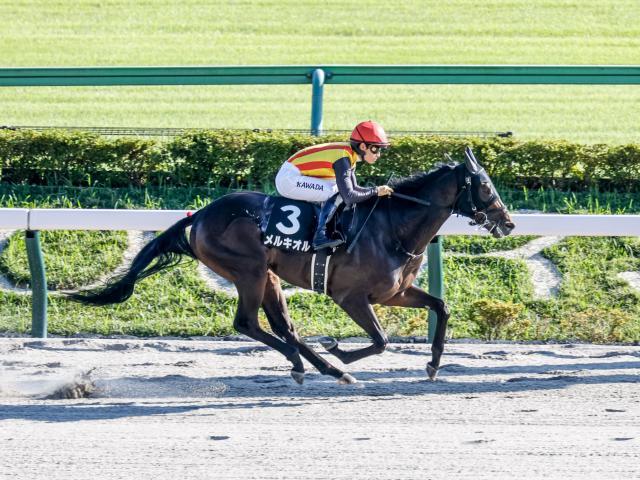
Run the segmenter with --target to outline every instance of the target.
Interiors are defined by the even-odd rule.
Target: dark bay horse
[[[428,378],[435,380],[441,360],[449,312],[444,302],[413,285],[428,244],[452,213],[463,215],[487,229],[496,237],[508,235],[515,226],[486,172],[476,161],[471,151],[467,149],[465,163],[442,166],[428,173],[419,174],[396,182],[392,185],[396,193],[403,196],[372,199],[357,206],[355,223],[363,228],[350,254],[342,245],[332,255],[328,273],[327,294],[373,339],[370,346],[354,350],[343,350],[333,338],[322,343],[324,347],[346,364],[385,351],[388,340],[371,304],[433,309],[437,316],[437,325],[432,346],[432,359],[427,365]],[[303,356],[321,373],[333,376],[341,383],[354,383],[354,378],[331,364],[309,347],[297,333],[289,315],[280,279],[309,290],[312,253],[286,252],[263,245],[260,223],[263,219],[264,194],[255,192],[239,192],[223,196],[185,219],[179,221],[148,244],[138,253],[127,272],[110,280],[104,288],[70,294],[71,298],[89,304],[102,305],[122,302],[131,296],[137,281],[179,262],[184,255],[197,259],[218,274],[234,283],[238,292],[238,306],[234,321],[235,330],[280,351],[292,364],[291,376],[300,384],[304,378]],[[263,330],[258,323],[258,311],[262,306],[273,333]],[[185,231],[190,225],[189,238]]]

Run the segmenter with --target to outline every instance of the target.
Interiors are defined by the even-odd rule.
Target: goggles
[[[367,148],[374,154],[382,153],[389,147],[384,146],[376,145],[369,145]]]

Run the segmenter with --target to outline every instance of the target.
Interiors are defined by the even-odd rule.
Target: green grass
[[[516,249],[526,244],[536,238],[535,236],[520,236],[506,237],[499,239],[475,236],[445,236],[443,239],[443,247],[445,251],[457,253],[472,254],[479,254]]]
[[[136,286],[135,294],[127,301],[118,305],[103,307],[88,307],[69,301],[58,295],[49,295],[48,324],[50,333],[64,335],[83,333],[139,335],[144,336],[167,335],[224,335],[233,333],[232,324],[236,302],[228,297],[211,292],[197,276],[194,262],[188,262],[182,266],[149,278]],[[30,306],[29,297],[0,291],[0,331],[14,331],[23,332],[30,330]]]
[[[558,320],[557,330],[550,334],[557,338],[577,338],[582,340],[601,341],[640,340],[640,293],[629,288],[626,283],[616,277],[619,272],[640,270],[640,241],[636,238],[585,238],[577,237],[567,239],[543,251],[543,255],[552,260],[563,274],[563,279],[558,298],[543,306],[532,305],[532,310],[540,313],[542,318],[549,316]]]
[[[324,129],[346,130],[365,117],[376,119],[390,131],[513,131],[518,138],[566,139],[579,142],[616,144],[635,142],[640,135],[637,119],[640,91],[636,86],[461,86],[328,86],[325,92]],[[17,125],[230,128],[310,128],[310,88],[301,86],[241,86],[205,87],[180,87],[20,88],[0,88],[0,109],[2,113],[2,124]]]
[[[49,2],[34,0],[0,4],[0,67],[19,66],[317,64],[640,64],[640,5],[636,0],[564,2],[513,0],[476,3],[469,0],[442,2],[413,0],[392,6],[381,0],[337,2],[286,1],[236,2],[201,2],[65,1]],[[637,121],[640,92],[636,86],[327,86],[325,93],[325,129],[348,129],[363,118],[376,118],[390,130],[513,130],[521,138],[560,138],[588,142],[626,143],[638,140],[640,129]],[[0,88],[0,123],[22,125],[247,128],[308,128],[310,115],[310,86],[203,86],[191,87]]]
[[[474,258],[446,256],[444,268],[446,297],[451,313],[450,328],[454,337],[470,337],[477,336],[478,325],[470,320],[474,311],[473,304],[476,300],[487,299],[523,303],[530,299],[533,289],[526,266],[523,261],[506,260],[501,258],[485,257]],[[419,280],[419,285],[426,289],[428,280],[426,274]]]
[[[447,302],[451,310],[450,333],[453,337],[482,337],[487,330],[480,320],[483,306],[490,299],[492,311],[518,311],[517,317],[498,333],[499,338],[534,340],[575,339],[607,342],[640,340],[640,295],[616,277],[618,272],[640,270],[640,241],[632,238],[569,238],[547,249],[544,254],[558,266],[565,277],[558,297],[550,300],[533,300],[533,288],[524,262],[498,258],[447,255],[454,252],[474,254],[516,248],[530,238],[515,237],[499,240],[483,237],[458,236],[445,238],[445,274]],[[50,295],[49,332],[68,335],[79,333],[148,335],[225,335],[231,333],[236,300],[209,290],[197,273],[194,262],[186,262],[177,268],[151,277],[139,283],[133,296],[120,305],[92,308],[70,302],[57,295]],[[0,186],[0,207],[38,207],[89,206],[98,208],[197,208],[224,193],[225,189],[177,188],[117,189],[58,187]],[[112,269],[120,260],[124,246],[123,232],[43,232],[42,239],[50,286],[58,288],[89,283]],[[638,194],[593,191],[580,194],[545,190],[501,190],[502,197],[524,208],[560,211],[571,205],[571,212],[615,212],[638,213]],[[365,334],[335,304],[323,296],[303,292],[288,299],[291,316],[302,335],[326,334],[341,337]],[[389,335],[425,335],[426,317],[424,310],[377,307],[375,309]],[[30,328],[30,302],[27,296],[0,291],[0,331],[28,332]],[[28,280],[22,234],[10,239],[8,246],[0,256],[0,268],[14,279]],[[418,281],[423,287],[428,280],[423,274]]]
[[[559,294],[566,298],[572,298],[575,306],[584,310],[593,305],[614,307],[621,306],[632,307],[640,320],[639,296],[630,294],[624,287],[625,283],[615,277],[619,272],[640,270],[640,240],[636,238],[586,238],[577,237],[565,239],[560,243],[548,248],[543,252],[545,256],[554,262],[565,277]]]
[[[47,271],[48,288],[55,290],[77,288],[100,279],[107,272],[113,271],[121,262],[123,252],[127,247],[127,233],[122,231],[106,232],[72,231],[42,231],[41,236],[41,242],[44,246],[43,251],[43,256]],[[4,273],[16,285],[22,287],[28,286],[30,282],[30,276],[23,231],[12,236],[8,243],[4,255],[0,255],[0,272]]]
[[[10,65],[59,65],[280,64],[359,63],[555,63],[609,64],[632,63],[638,59],[640,11],[637,2],[588,0],[567,2],[513,0],[509,2],[496,0],[479,3],[466,0],[443,2],[410,0],[392,6],[380,0],[338,1],[281,1],[271,0],[204,3],[198,0],[139,2],[120,0],[96,2],[91,0],[69,1],[21,0],[0,5],[4,35],[2,39],[3,63]]]
[[[190,187],[184,188],[153,187],[139,188],[134,187],[126,188],[48,186],[13,185],[0,184],[0,208],[103,208],[126,209],[197,209],[205,206],[216,198],[231,191],[225,188]]]

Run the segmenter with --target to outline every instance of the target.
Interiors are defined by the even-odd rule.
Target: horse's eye
[[[484,182],[481,185],[481,189],[483,193],[489,194],[493,193],[492,192],[491,186],[488,183]]]

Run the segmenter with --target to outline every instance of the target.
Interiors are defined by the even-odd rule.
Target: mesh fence
[[[151,128],[129,127],[85,127],[63,126],[0,126],[0,129],[41,131],[54,130],[82,131],[107,136],[170,137],[179,136],[189,131],[198,130],[203,130],[203,128]],[[512,137],[514,132],[470,131],[388,131],[388,136],[430,136],[434,135],[449,136],[503,137]],[[284,133],[312,135],[311,130],[307,129],[223,129],[227,131],[234,131],[243,132],[252,131],[258,133]],[[334,134],[338,135],[342,134],[346,135],[350,134],[352,130],[323,130],[323,134],[329,135]],[[224,130],[222,129],[206,129],[210,130]]]

